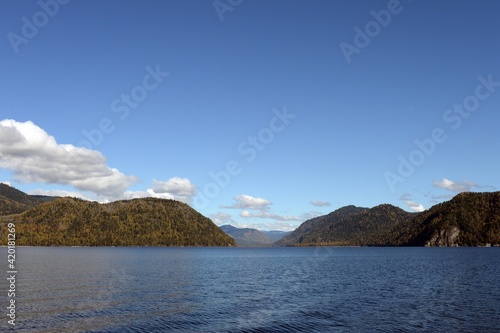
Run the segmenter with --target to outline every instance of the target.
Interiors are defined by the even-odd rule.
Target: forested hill
[[[41,201],[33,197],[6,184],[0,183],[0,215],[4,215],[15,214],[20,213],[36,205],[41,203]]]
[[[417,215],[405,229],[393,230],[391,237],[393,245],[430,246],[500,246],[500,192],[476,193],[467,192],[459,194],[449,201],[434,206],[428,210]]]
[[[456,196],[452,200],[436,205],[421,213],[409,213],[390,205],[381,205],[370,209],[351,206],[344,207],[327,215],[318,217],[305,222],[291,234],[275,244],[279,246],[336,245],[362,246],[360,245],[378,246],[500,246],[500,192],[490,192],[486,193],[462,193]]]
[[[370,209],[366,208],[351,206],[347,206],[339,209],[327,215],[318,217],[305,222],[296,230],[291,234],[276,243],[276,245],[282,246],[299,245],[322,245],[345,246],[356,246],[386,243],[388,232],[394,228],[407,222],[412,218],[413,214],[406,212],[401,209],[388,204],[384,204]]]
[[[223,232],[213,222],[196,211],[186,204],[172,200],[149,198],[137,199],[103,204],[72,198],[61,198],[48,202],[39,204],[19,214],[0,217],[1,235],[1,244],[5,245],[6,239],[6,226],[8,222],[14,222],[16,227],[16,245],[47,246],[220,246],[236,245],[234,240]]]

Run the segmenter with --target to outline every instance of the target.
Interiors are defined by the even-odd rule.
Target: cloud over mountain
[[[197,192],[195,185],[187,178],[173,177],[166,181],[153,180],[153,186],[152,191],[156,194],[160,194],[171,195],[175,199],[186,203],[190,203]]]
[[[14,180],[25,183],[36,182],[51,184],[70,185],[79,190],[92,192],[100,198],[112,198],[122,195],[125,189],[137,182],[136,177],[123,174],[117,169],[109,167],[105,158],[100,152],[67,144],[60,144],[50,135],[31,121],[23,122],[18,122],[14,120],[2,120],[0,124],[0,167],[13,171]]]
[[[421,204],[412,200],[411,198],[412,198],[411,194],[407,193],[404,193],[404,194],[400,196],[400,200],[402,200],[408,207],[411,211],[416,212],[423,212],[425,209],[425,207]]]
[[[240,216],[246,218],[256,218],[271,219],[279,221],[303,221],[304,219],[303,217],[295,216],[287,216],[274,214],[267,211],[261,211],[253,213],[245,210],[241,212]]]
[[[268,210],[270,205],[273,203],[263,198],[253,197],[249,195],[241,194],[243,195],[238,195],[234,197],[235,202],[231,205],[227,206],[221,206],[221,208],[239,209],[256,210]]]
[[[317,207],[322,207],[331,206],[331,203],[330,202],[322,201],[311,201],[310,204]]]
[[[470,191],[471,189],[475,187],[479,187],[478,185],[474,183],[469,181],[459,182],[455,182],[446,178],[444,178],[440,181],[434,181],[434,186],[437,187],[445,189],[457,193]]]

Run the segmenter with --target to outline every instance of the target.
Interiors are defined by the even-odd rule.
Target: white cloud
[[[268,210],[270,205],[273,203],[263,198],[253,197],[248,195],[242,194],[243,195],[238,195],[234,197],[235,203],[229,206],[219,206],[222,208],[238,209],[261,210]]]
[[[281,221],[274,221],[273,223],[253,224],[248,227],[253,228],[255,228],[261,230],[266,230],[285,231],[291,231],[295,230],[298,226],[297,225],[293,225],[289,223]]]
[[[56,197],[72,197],[92,201],[93,199],[79,192],[60,190],[52,190],[36,189],[27,192],[28,194],[33,195],[55,196]]]
[[[465,180],[467,181],[461,182],[455,182],[446,178],[443,178],[442,181],[434,181],[434,186],[437,187],[445,189],[457,193],[469,191],[473,188],[475,187],[479,187],[478,185],[472,182]]]
[[[319,207],[331,206],[331,203],[330,202],[322,201],[311,201],[310,204],[314,206]]]
[[[295,230],[298,226],[297,221],[301,222],[322,214],[318,212],[310,212],[303,214],[300,216],[284,216],[271,213],[267,211],[251,212],[245,210],[240,213],[240,217],[249,222],[237,221],[232,215],[221,212],[209,215],[209,216],[217,226],[228,224],[238,228],[252,228],[262,230],[268,230],[291,231]],[[264,220],[266,219],[273,220],[269,222],[251,222],[253,218]]]
[[[235,220],[231,215],[221,212],[208,216],[212,219],[216,225],[220,226],[228,224],[233,226],[237,228],[251,228],[261,230],[294,231],[297,227],[297,225],[293,225],[285,221],[277,221],[261,223],[242,223]]]
[[[12,187],[12,183],[8,181],[0,181],[0,183],[7,185]]]
[[[438,203],[443,201],[444,200],[449,200],[453,198],[453,194],[450,194],[446,195],[432,195],[430,196],[431,200],[429,200],[433,203]]]
[[[400,200],[402,200],[408,207],[411,211],[416,212],[421,212],[425,210],[425,207],[421,204],[412,200],[412,195],[408,193],[405,193],[400,196]]]
[[[423,205],[413,201],[409,200],[405,200],[404,203],[407,204],[409,209],[414,212],[423,212],[425,209]]]
[[[67,144],[58,144],[55,139],[39,127],[30,121],[22,123],[14,120],[2,120],[0,124],[0,168],[12,170],[16,181],[26,183],[38,182],[52,184],[70,185],[79,190],[92,192],[102,199],[112,199],[122,196],[125,189],[137,182],[137,178],[122,173],[116,169],[109,167],[105,158],[100,152]]]
[[[193,202],[192,201],[197,192],[196,187],[190,180],[186,178],[173,177],[166,181],[153,180],[153,188],[150,190],[148,190],[151,194],[159,197],[170,198],[187,203]]]
[[[303,221],[304,219],[303,217],[297,216],[284,216],[271,213],[267,211],[261,211],[253,213],[248,211],[242,211],[240,215],[241,217],[248,218],[254,218],[273,219],[279,221]]]
[[[174,196],[168,193],[156,193],[151,189],[149,189],[145,191],[128,191],[124,192],[123,197],[123,199],[129,200],[132,199],[142,198],[149,197],[165,199],[175,199]]]
[[[235,226],[239,225],[238,222],[235,221],[231,215],[221,212],[219,212],[215,214],[212,214],[209,216],[213,221],[215,224],[219,226],[229,224]]]
[[[322,213],[317,211],[311,211],[303,214],[301,214],[301,218],[305,221],[325,214]]]

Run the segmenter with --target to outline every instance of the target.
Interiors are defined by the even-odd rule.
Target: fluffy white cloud
[[[423,212],[425,209],[423,205],[413,201],[409,200],[405,200],[404,203],[407,204],[409,209],[414,212]]]
[[[298,227],[289,223],[285,221],[277,221],[262,223],[242,223],[235,220],[232,215],[221,212],[208,216],[214,221],[216,225],[220,226],[228,224],[233,226],[237,228],[252,228],[260,230],[269,230],[288,231],[293,231]]]
[[[186,178],[175,177],[165,181],[153,180],[152,188],[145,191],[126,191],[129,187],[138,181],[137,177],[125,175],[115,168],[108,167],[104,156],[98,151],[66,144],[58,144],[55,139],[42,129],[30,121],[24,123],[13,120],[2,120],[0,124],[0,168],[8,169],[13,171],[15,181],[25,183],[41,183],[65,185],[69,185],[88,194],[61,190],[34,190],[31,194],[55,196],[69,196],[104,202],[121,199],[129,199],[145,197],[152,197],[178,200],[189,204],[196,193],[196,187]],[[10,182],[3,182],[10,185]]]
[[[196,186],[192,184],[190,180],[186,178],[173,177],[166,181],[153,180],[153,188],[150,190],[148,190],[150,194],[158,197],[169,198],[188,203],[192,202],[193,198],[197,194]]]
[[[105,199],[110,199],[122,196],[126,188],[137,182],[136,177],[126,175],[117,170],[108,166],[105,158],[100,152],[67,144],[58,144],[55,139],[39,127],[30,121],[22,123],[14,120],[2,120],[0,124],[0,168],[12,170],[16,181],[28,183],[33,182],[40,182],[50,184],[70,185],[79,190],[92,192],[99,197]]]
[[[455,182],[446,178],[443,178],[442,181],[434,181],[434,186],[437,187],[445,189],[457,193],[469,191],[473,188],[475,187],[479,187],[478,185],[472,182],[465,180],[467,181],[461,182]]]
[[[156,193],[151,189],[149,189],[145,191],[128,191],[124,192],[123,197],[123,199],[129,200],[132,199],[142,198],[149,197],[165,199],[175,199],[174,196],[168,193]]]
[[[221,212],[219,212],[215,214],[212,214],[209,216],[213,221],[216,225],[220,226],[222,225],[229,224],[235,226],[239,225],[238,222],[235,221],[231,215]]]
[[[279,221],[303,221],[304,219],[303,217],[299,216],[284,216],[271,213],[267,211],[261,211],[253,213],[248,211],[242,211],[240,214],[241,217],[248,218],[256,218],[271,219]]]
[[[319,207],[331,206],[331,203],[330,202],[322,201],[311,201],[310,204],[314,206]]]
[[[298,226],[297,225],[293,225],[287,222],[279,221],[272,221],[274,222],[258,223],[252,223],[244,224],[240,223],[236,224],[231,224],[234,226],[238,228],[252,228],[257,229],[263,231],[267,231],[271,230],[276,231],[284,231],[286,232],[295,230]]]
[[[56,197],[71,197],[78,198],[91,201],[93,200],[92,198],[83,194],[79,192],[60,190],[52,190],[37,189],[26,192],[29,193],[27,194],[34,195],[55,196]]]
[[[404,194],[400,196],[400,200],[402,200],[408,207],[411,211],[416,212],[421,212],[425,210],[425,207],[421,204],[412,200],[412,195],[408,193],[404,193]]]
[[[239,209],[260,210],[268,210],[270,205],[273,203],[265,199],[243,194],[244,195],[238,195],[234,197],[235,203],[229,206],[221,206],[221,208]]]
[[[0,183],[7,185],[12,187],[12,183],[8,181],[0,181]]]

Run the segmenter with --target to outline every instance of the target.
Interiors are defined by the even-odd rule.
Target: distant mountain
[[[351,206],[347,206],[339,209],[327,215],[315,218],[305,222],[291,234],[275,244],[281,246],[300,245],[332,245],[336,246],[351,245],[369,245],[385,243],[385,236],[395,227],[411,220],[413,214],[391,205],[385,204],[370,209],[366,208]]]
[[[60,198],[55,200],[39,204],[18,215],[0,216],[0,244],[5,245],[6,239],[6,224],[13,221],[16,225],[16,245],[49,246],[55,245],[60,246],[220,246],[235,245],[234,240],[219,229],[213,222],[196,211],[186,204],[172,200],[149,198],[137,199],[103,204],[72,198]]]
[[[237,228],[233,226],[229,225],[224,225],[219,228],[233,238],[236,242],[238,246],[268,246],[273,244],[275,242],[263,232],[256,229],[250,228]]]
[[[276,242],[288,235],[292,233],[292,231],[285,231],[271,230],[269,231],[261,230],[261,232],[268,236],[273,242]]]
[[[491,245],[500,246],[500,192],[488,193],[461,193],[449,201],[437,205],[421,213],[409,213],[390,205],[381,205],[370,209],[351,206],[344,207],[327,215],[308,220],[292,233],[275,244],[279,246],[338,245],[345,245],[356,246],[360,245],[379,246],[476,246]]]
[[[61,198],[56,196],[37,195],[29,195],[33,198],[41,202],[47,202],[52,201],[56,199]]]
[[[177,201],[152,198],[135,199],[103,204],[72,198],[33,197],[5,184],[0,184],[0,246],[6,243],[7,223],[12,222],[16,223],[16,245],[110,246],[225,246],[238,244],[242,246],[260,246],[273,244],[273,237],[280,237],[282,232],[264,232],[254,229],[241,229],[230,226],[217,227],[213,222],[185,204]],[[370,208],[347,206],[328,214],[308,220],[291,233],[274,243],[278,246],[316,246],[320,245],[355,246],[500,246],[500,192],[483,193],[461,193],[449,201],[436,205],[421,213],[409,213],[391,205],[385,204]]]

